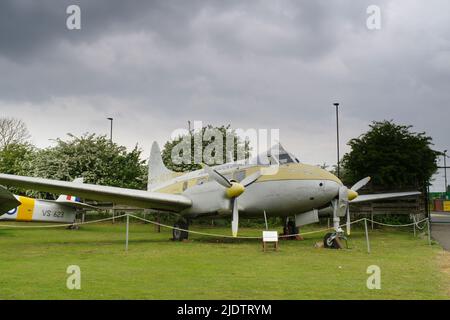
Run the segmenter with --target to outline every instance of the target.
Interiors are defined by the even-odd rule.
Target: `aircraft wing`
[[[416,192],[406,192],[388,193],[374,194],[360,195],[350,202],[351,203],[356,203],[372,201],[379,200],[395,198],[402,197],[417,195],[421,194],[421,192],[420,192],[414,191]]]
[[[61,205],[77,209],[82,209],[99,210],[99,208],[82,202],[65,200],[49,200],[39,199],[39,201],[50,202],[52,203]]]
[[[0,174],[0,184],[15,186],[28,189],[33,189],[57,194],[62,193],[74,195],[82,198],[101,201],[108,201],[116,203],[150,209],[155,209],[178,212],[192,205],[192,201],[187,197],[180,195],[169,194],[132,189],[105,186],[62,181],[32,177],[19,176],[6,174]]]
[[[2,214],[8,212],[8,211],[17,207],[22,203],[16,199],[12,193],[2,186],[0,186],[0,214]]]

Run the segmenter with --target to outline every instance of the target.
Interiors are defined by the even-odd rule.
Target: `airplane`
[[[28,197],[15,195],[2,186],[0,186],[0,212],[6,212],[0,216],[0,221],[15,221],[38,222],[56,222],[65,224],[74,223],[78,212],[82,209],[96,209],[95,207],[81,202],[79,198],[68,195],[61,195],[55,200],[36,199]],[[82,183],[82,178],[74,179],[74,183]]]
[[[261,218],[265,212],[267,217],[285,217],[295,216],[295,223],[297,227],[318,222],[321,215],[332,215],[334,232],[328,234],[324,240],[325,244],[334,248],[339,239],[346,236],[340,226],[340,219],[347,216],[347,233],[350,234],[350,222],[349,203],[368,201],[416,195],[421,194],[417,191],[366,195],[360,195],[356,192],[369,182],[369,177],[362,179],[350,188],[345,187],[340,179],[328,171],[317,166],[302,163],[279,144],[278,157],[270,157],[271,162],[265,165],[260,162],[245,164],[237,162],[223,164],[212,167],[204,165],[202,169],[186,173],[170,171],[164,164],[158,144],[154,142],[152,146],[149,161],[149,173],[147,190],[139,190],[89,184],[79,184],[71,182],[5,174],[0,174],[0,184],[55,193],[62,192],[93,200],[104,201],[174,213],[180,218],[173,226],[173,240],[181,241],[188,238],[189,223],[194,219],[202,217],[231,217],[233,237],[237,237],[239,217]],[[274,162],[278,164],[278,169],[275,174],[264,174]]]

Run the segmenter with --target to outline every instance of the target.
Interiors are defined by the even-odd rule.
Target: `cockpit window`
[[[281,164],[294,163],[300,163],[300,161],[294,156],[283,148],[281,144],[277,144],[279,145],[276,145],[267,152],[262,154],[258,155],[258,164],[261,165],[272,165],[277,163]],[[278,147],[278,152],[277,152],[276,148]],[[278,153],[278,157],[277,158],[277,153]]]
[[[287,153],[283,153],[285,154],[280,154],[279,156],[279,160],[280,164],[293,163],[297,162]]]

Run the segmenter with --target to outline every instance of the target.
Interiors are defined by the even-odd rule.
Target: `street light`
[[[444,171],[445,183],[445,187],[444,192],[447,193],[448,184],[447,183],[447,167],[446,162],[447,154],[446,156],[447,150],[445,150],[443,151],[444,159]]]
[[[110,141],[112,144],[112,139],[113,123],[113,118],[111,117],[106,118],[110,121]]]
[[[337,177],[340,178],[340,158],[339,139],[339,103],[333,103],[333,104],[336,108],[336,120],[337,144]]]

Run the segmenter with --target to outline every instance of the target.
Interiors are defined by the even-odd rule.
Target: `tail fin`
[[[80,199],[76,197],[69,195],[60,195],[57,199],[56,201],[71,201],[80,202]],[[73,180],[74,183],[83,183],[84,181],[83,177],[81,177]]]
[[[166,180],[171,178],[173,173],[171,170],[167,169],[163,162],[160,149],[158,144],[155,140],[152,145],[149,161],[148,184],[148,189],[150,189],[150,186],[156,183],[162,182]]]

